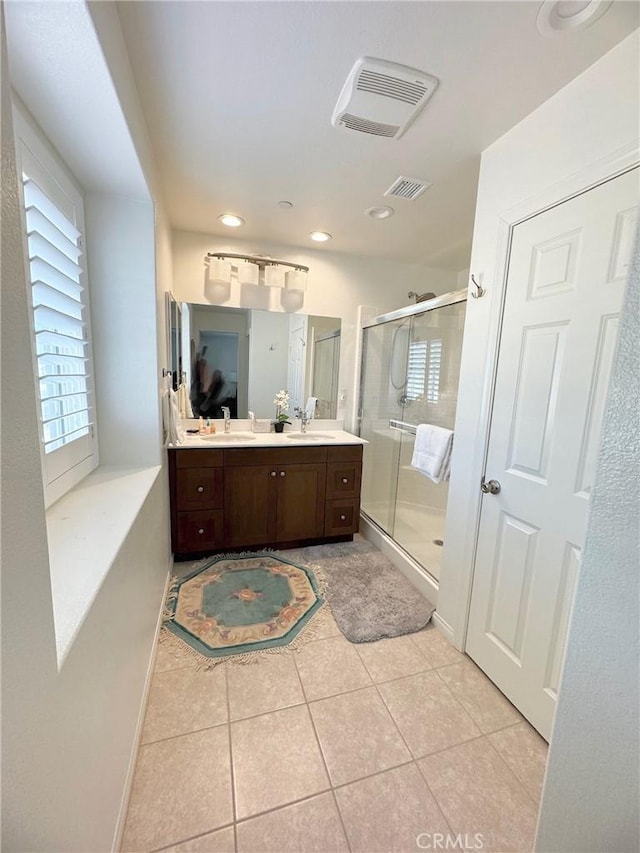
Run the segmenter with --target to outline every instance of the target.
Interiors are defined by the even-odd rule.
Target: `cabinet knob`
[[[204,488],[203,486],[199,486],[197,489],[197,490],[199,493],[203,493],[204,492]]]
[[[346,515],[342,514],[340,515],[340,519],[344,521],[345,519],[346,521]]]
[[[280,473],[280,477],[284,477],[286,476],[286,472],[285,471],[281,471]]]
[[[205,529],[202,528],[198,529],[198,534],[202,535],[203,533],[204,535],[204,530]]]
[[[344,477],[342,479],[342,483],[345,484],[349,483],[348,482],[348,478]]]
[[[276,477],[276,471],[272,471],[270,474],[271,477]]]

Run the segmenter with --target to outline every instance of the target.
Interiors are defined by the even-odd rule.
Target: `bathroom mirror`
[[[232,308],[182,302],[180,306],[181,336],[173,335],[171,341],[182,348],[175,362],[180,363],[195,417],[221,417],[221,406],[229,406],[232,418],[246,418],[251,410],[259,418],[273,419],[275,415],[274,396],[280,389],[288,390],[290,397],[289,411],[292,417],[295,406],[306,408],[311,398],[318,399],[309,404],[315,418],[336,418],[341,322],[339,318],[271,312],[265,310]]]

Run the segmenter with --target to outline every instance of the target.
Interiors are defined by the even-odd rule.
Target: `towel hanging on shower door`
[[[449,479],[450,471],[450,461],[454,434],[452,430],[429,424],[419,424],[416,429],[416,436],[411,466],[422,474],[438,484]]]

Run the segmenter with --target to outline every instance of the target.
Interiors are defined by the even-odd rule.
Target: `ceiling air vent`
[[[400,176],[393,183],[384,193],[385,196],[391,196],[414,200],[420,196],[423,192],[431,186],[430,183],[417,179]]]
[[[365,56],[356,62],[346,81],[331,119],[333,125],[365,133],[396,139],[400,137],[429,99],[438,85],[437,79],[423,72],[398,64]]]

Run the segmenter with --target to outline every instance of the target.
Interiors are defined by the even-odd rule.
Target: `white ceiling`
[[[468,266],[480,152],[637,27],[639,6],[634,2],[616,2],[593,27],[553,39],[539,35],[535,21],[540,2],[440,2],[233,2],[119,2],[118,10],[164,182],[170,217],[175,228],[232,236],[216,219],[227,210],[245,217],[247,225],[232,234],[260,243],[260,239],[309,247],[308,231],[321,228],[333,234],[330,250],[418,262],[457,270]],[[355,60],[363,54],[402,63],[435,75],[441,83],[433,98],[402,138],[395,141],[332,127],[330,118],[342,86]],[[399,175],[425,179],[434,185],[417,200],[385,199],[382,194]],[[384,222],[363,216],[365,208],[386,203],[395,206],[396,216]],[[275,207],[282,198],[295,204],[288,212]]]

